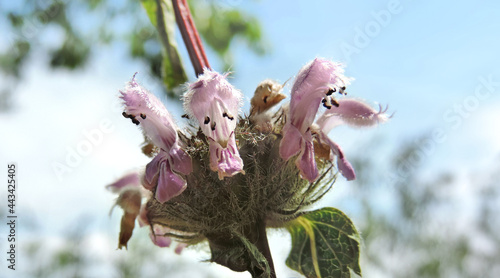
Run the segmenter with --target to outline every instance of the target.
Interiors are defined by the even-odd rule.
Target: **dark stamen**
[[[332,99],[332,103],[335,107],[339,107],[339,104],[337,100],[336,99]]]
[[[130,118],[133,123],[137,125],[141,124],[140,123],[135,117],[132,117]]]
[[[327,100],[324,98],[322,99],[322,103],[326,103]]]
[[[323,106],[328,109],[331,109],[332,107],[332,106],[328,104],[326,103],[327,102],[323,103]]]
[[[132,116],[130,115],[125,112],[124,112],[122,113],[123,117],[128,118],[130,118]]]
[[[180,117],[184,118],[189,119],[189,115],[188,114],[184,114]]]
[[[328,96],[332,95],[335,91],[336,93],[336,88],[332,88],[334,89],[330,88],[326,94]]]
[[[204,124],[208,124],[210,121],[210,119],[207,115],[204,121]]]
[[[141,112],[140,116],[142,119],[146,119],[146,115],[142,113]]]
[[[230,120],[234,120],[234,117],[228,115],[227,112],[223,112],[223,115],[221,116],[226,117]]]
[[[216,126],[216,124],[214,121],[211,125],[211,130],[214,131]]]
[[[344,86],[340,88],[342,89],[340,90],[345,91],[346,89],[346,87]]]

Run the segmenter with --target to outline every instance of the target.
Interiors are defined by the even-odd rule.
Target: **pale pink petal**
[[[288,123],[287,123],[283,130],[283,135],[282,139],[280,143],[280,155],[285,161],[289,159],[293,156],[297,154],[301,151],[301,147],[302,135],[298,129],[294,126]]]
[[[350,79],[343,75],[343,67],[339,64],[324,59],[316,58],[300,70],[293,84],[290,107],[290,120],[293,125],[303,133],[310,127],[314,120],[320,104],[322,101],[327,102],[331,102],[331,90],[335,89],[338,93],[344,87],[349,84]]]
[[[308,180],[312,182],[317,179],[318,175],[319,175],[315,159],[313,144],[311,141],[305,139],[304,144],[305,145],[296,161],[297,168],[300,170],[301,177]]]
[[[121,91],[121,98],[124,100],[125,108],[124,116],[131,119],[136,124],[140,124],[144,132],[151,140],[155,145],[168,152],[177,140],[177,127],[171,116],[166,109],[160,100],[137,83],[134,75],[133,79],[127,85],[124,91]]]
[[[354,180],[356,177],[354,169],[347,159],[345,157],[342,150],[339,145],[332,141],[326,134],[322,133],[320,133],[320,140],[325,143],[329,145],[333,154],[338,157],[337,158],[337,167],[340,173],[348,180]]]
[[[106,188],[114,193],[118,193],[119,191],[125,187],[130,186],[136,187],[140,186],[140,184],[139,173],[135,172],[133,172],[122,177],[113,183],[106,186]]]
[[[161,204],[180,194],[185,190],[186,186],[186,181],[172,171],[168,162],[166,161],[161,163],[159,176],[158,181],[158,185],[156,189],[156,193],[155,197]]]
[[[387,121],[389,117],[381,107],[377,111],[363,101],[354,99],[342,99],[338,100],[339,106],[326,110],[322,116],[318,118],[317,123],[323,132],[328,133],[331,129],[340,124],[343,123],[353,126],[360,127],[372,126]]]
[[[168,230],[168,228],[164,228],[158,225],[154,225],[153,232],[155,233],[151,232],[149,234],[150,238],[154,244],[160,247],[168,247],[171,245],[172,239],[169,237],[164,235]]]
[[[160,151],[153,159],[153,160],[146,165],[146,167],[144,177],[147,183],[147,185],[143,184],[146,189],[152,189],[154,186],[153,182],[155,178],[158,174],[160,170],[160,164],[168,159],[168,156],[166,152],[162,151]]]
[[[197,120],[204,134],[208,137],[219,143],[222,147],[226,147],[228,141],[236,126],[239,109],[241,106],[242,94],[237,90],[227,81],[226,76],[205,68],[204,74],[200,75],[197,81],[191,84],[184,96],[184,107],[187,112]]]
[[[181,243],[183,242],[179,243],[178,243],[175,249],[175,253],[179,255],[180,255],[184,248],[186,248],[188,245],[185,243]]]
[[[190,157],[185,151],[178,147],[174,147],[170,150],[169,154],[172,170],[179,173],[186,175],[187,175],[192,172],[192,162]]]
[[[239,154],[236,144],[234,133],[230,136],[226,149],[224,148],[217,142],[209,139],[210,162],[210,166],[213,171],[217,171],[218,175],[221,180],[225,177],[230,177],[240,173],[244,174],[245,172],[243,169],[243,162]]]

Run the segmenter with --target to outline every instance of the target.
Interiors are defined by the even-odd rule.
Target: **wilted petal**
[[[245,172],[243,169],[243,162],[239,154],[236,144],[235,137],[234,132],[229,138],[226,149],[224,148],[217,142],[209,139],[210,161],[210,166],[213,171],[217,171],[218,175],[221,180],[225,177],[229,177],[233,176],[238,173],[244,174]]]
[[[287,96],[281,93],[283,85],[273,80],[267,79],[260,83],[257,87],[251,100],[251,116],[262,113],[268,110],[277,104]]]
[[[120,249],[123,247],[127,248],[127,244],[132,235],[133,230],[135,225],[135,220],[139,213],[141,205],[141,193],[139,188],[129,188],[131,189],[126,189],[121,192],[115,204],[118,205],[123,209],[124,213],[122,217],[121,222],[118,248]]]
[[[330,146],[333,155],[337,156],[337,167],[340,173],[348,180],[354,180],[356,177],[354,169],[350,163],[345,157],[342,150],[339,145],[334,142],[325,134],[321,132],[320,133],[320,140]]]
[[[140,185],[140,181],[138,172],[134,172],[124,176],[118,180],[113,183],[106,186],[106,188],[113,192],[113,193],[117,193],[122,189],[128,186],[137,187],[141,186]]]
[[[147,215],[146,205],[148,205],[145,203],[143,204],[142,204],[140,209],[138,217],[137,216],[138,222],[140,227],[142,227],[150,225]]]
[[[219,143],[224,149],[229,139],[235,128],[239,109],[241,105],[242,94],[237,90],[226,80],[226,76],[205,68],[204,73],[199,76],[198,80],[190,85],[188,90],[184,96],[184,107],[187,112],[197,120],[204,134],[208,137]]]
[[[135,74],[131,81],[126,86],[125,90],[121,91],[121,98],[124,100],[125,108],[124,116],[131,119],[136,124],[140,124],[144,132],[151,140],[154,144],[165,151],[169,151],[177,140],[177,126],[161,101],[135,81]]]
[[[121,192],[116,202],[116,205],[120,206],[125,212],[135,214],[133,215],[138,215],[140,210],[142,194],[139,188],[129,188],[131,189],[126,189]]]
[[[168,161],[161,162],[159,177],[158,178],[158,185],[156,189],[156,193],[155,197],[161,204],[180,194],[185,190],[186,186],[186,181],[172,171],[170,165]]]
[[[317,123],[323,132],[327,133],[336,126],[344,123],[352,126],[363,127],[372,126],[387,121],[389,117],[384,113],[387,112],[380,107],[378,111],[374,109],[363,101],[354,99],[342,99],[338,100],[339,106],[326,110],[322,116],[318,118]]]

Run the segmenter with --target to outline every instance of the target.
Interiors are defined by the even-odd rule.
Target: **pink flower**
[[[169,228],[159,225],[154,225],[153,228],[152,232],[149,233],[150,238],[155,245],[159,247],[170,247],[172,241],[171,237],[165,235],[173,230]],[[176,247],[174,251],[176,254],[180,255],[184,248],[188,246],[188,244],[182,242],[178,242]]]
[[[319,176],[314,154],[313,138],[321,144],[328,146],[331,152],[330,160],[337,156],[337,167],[343,176],[348,180],[355,179],[354,169],[345,157],[340,147],[327,136],[328,132],[337,125],[344,123],[355,126],[370,126],[385,121],[387,117],[382,110],[377,112],[363,102],[349,99],[335,100],[333,93],[345,94],[345,87],[349,84],[351,79],[344,76],[342,65],[326,60],[317,58],[300,70],[292,87],[291,100],[287,121],[283,129],[283,136],[280,146],[280,155],[286,161],[297,154],[296,163],[302,177],[312,182]],[[328,110],[317,120],[317,125],[312,125],[321,103]]]
[[[244,173],[242,160],[237,149],[234,131],[236,126],[237,121],[238,111],[241,105],[242,94],[231,85],[226,79],[227,75],[223,75],[205,68],[204,74],[200,75],[197,81],[189,85],[188,90],[184,96],[184,107],[187,112],[198,121],[199,126],[205,135],[209,138],[210,158],[210,166],[213,171],[217,171],[220,179],[226,177],[230,177],[238,173]]]
[[[338,101],[338,106],[327,110],[318,118],[316,122],[319,127],[319,139],[320,141],[329,145],[333,155],[337,156],[337,166],[342,175],[348,180],[355,180],[355,175],[354,170],[351,164],[346,160],[340,147],[328,137],[328,133],[335,127],[342,124],[346,124],[355,127],[369,127],[387,121],[389,117],[385,113],[387,109],[383,109],[380,105],[378,111],[362,101],[353,99],[342,99]]]
[[[119,193],[122,189],[130,186],[131,187],[138,187],[140,186],[140,182],[139,173],[135,172],[126,175],[122,177],[113,183],[106,186],[106,188],[114,193]]]
[[[178,128],[163,104],[154,96],[136,82],[135,75],[127,85],[124,91],[121,91],[125,106],[124,116],[131,119],[133,123],[141,126],[145,134],[160,150],[157,156],[146,166],[146,170],[144,178],[146,188],[151,190],[154,186],[153,182],[157,179],[158,183],[156,190],[156,198],[159,202],[163,203],[182,193],[186,186],[186,182],[181,175],[188,175],[192,170],[191,157],[180,148],[177,132]]]
[[[313,139],[311,128],[321,103],[326,107],[331,107],[336,103],[331,95],[336,91],[342,93],[349,81],[343,74],[343,68],[338,64],[317,58],[302,68],[299,72],[292,87],[289,114],[283,132],[283,136],[280,146],[280,154],[283,159],[287,160],[298,154],[296,161],[296,165],[300,171],[302,177],[312,182],[318,177],[318,171],[314,155]]]
[[[152,242],[156,245],[160,247],[168,247],[170,246],[172,241],[170,237],[164,235],[170,231],[170,229],[162,226],[160,225],[154,225],[152,230],[149,235]]]

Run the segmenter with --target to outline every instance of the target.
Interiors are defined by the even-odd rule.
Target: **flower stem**
[[[196,77],[202,74],[204,68],[210,68],[202,43],[197,30],[194,24],[189,8],[189,6],[186,0],[172,0],[173,7],[175,14],[177,24],[181,33],[188,52],[193,66],[195,71]]]
[[[270,250],[266,231],[266,224],[264,220],[261,220],[256,223],[258,234],[258,239],[255,245],[258,249],[264,256],[268,263],[271,272],[270,274],[270,278],[276,278],[276,273],[274,267],[273,261]],[[251,272],[253,277],[258,277],[253,273]]]

